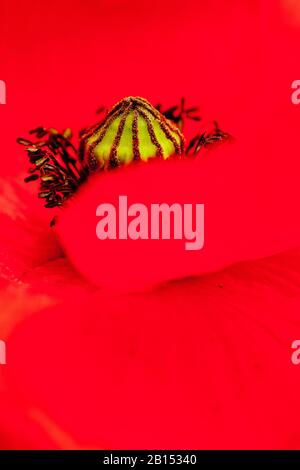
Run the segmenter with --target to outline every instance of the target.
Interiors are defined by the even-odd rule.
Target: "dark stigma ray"
[[[138,113],[136,109],[134,112],[134,113],[132,125],[132,140],[134,160],[136,161],[140,160],[139,142],[138,131]]]
[[[80,135],[81,141],[79,147],[79,156],[80,160],[83,160],[85,151],[86,141],[97,134],[101,129],[102,125],[103,127],[104,120],[109,118],[119,111],[120,108],[124,107],[124,102],[120,101],[107,113],[107,114],[103,120],[99,123],[87,129]],[[90,156],[89,158],[90,162],[94,161],[94,169],[97,169],[98,165],[98,162]]]
[[[112,145],[109,157],[109,162],[110,160],[109,166],[114,167],[119,166],[120,163],[118,158],[117,157],[117,150],[119,145],[126,120],[129,114],[132,109],[132,106],[130,102],[126,109],[125,107],[124,113],[119,124],[116,135],[114,139],[113,145]]]
[[[163,149],[157,139],[154,130],[154,128],[149,117],[144,111],[140,110],[139,111],[140,115],[143,117],[146,122],[147,126],[151,141],[153,144],[157,149],[156,156],[160,156],[163,157],[164,155]]]
[[[183,146],[184,142],[183,139],[181,139],[182,145],[180,146],[177,141],[176,139],[171,133],[168,127],[166,122],[162,120],[160,120],[159,123],[160,127],[165,134],[168,139],[171,140],[174,146],[176,152],[177,152],[180,156],[183,150]]]
[[[115,113],[110,115],[110,116],[103,127],[102,128],[98,137],[90,146],[87,150],[88,150],[88,157],[90,161],[92,161],[96,160],[94,156],[94,151],[97,145],[99,145],[102,141],[109,127],[114,120],[115,119],[121,115],[123,111],[123,110],[121,106]],[[97,167],[99,165],[99,161],[98,163]]]
[[[156,109],[151,107],[147,101],[139,97],[139,99],[144,108],[153,116],[157,119],[162,130],[165,134],[168,139],[171,140],[177,153],[180,154],[184,151],[184,141],[185,143],[184,137],[178,128],[169,121]],[[176,140],[173,135],[172,137],[171,130],[180,138],[181,144],[180,146]]]

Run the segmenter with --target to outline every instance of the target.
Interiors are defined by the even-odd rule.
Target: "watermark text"
[[[5,81],[1,80],[0,81],[0,104],[5,105],[6,103],[6,85]]]
[[[99,240],[124,240],[128,239],[135,240],[168,240],[172,239],[177,240],[185,240],[185,250],[199,250],[203,248],[204,244],[204,204],[184,204],[174,203],[170,205],[166,203],[154,204],[150,204],[150,207],[140,203],[135,203],[128,206],[128,198],[124,195],[119,195],[118,206],[110,203],[103,203],[98,206],[96,210],[96,216],[100,219],[97,223],[96,228],[96,235]]]

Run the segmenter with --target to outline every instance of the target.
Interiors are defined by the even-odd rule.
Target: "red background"
[[[1,149],[6,156],[5,163],[10,170],[15,172],[23,160],[16,157],[15,137],[40,123],[60,127],[69,125],[78,128],[95,121],[95,110],[102,104],[109,106],[127,95],[141,95],[153,102],[162,101],[171,105],[184,95],[190,104],[198,104],[205,118],[219,119],[220,123],[234,134],[245,126],[245,131],[258,120],[264,112],[270,117],[280,106],[279,96],[289,105],[290,83],[297,75],[297,64],[295,59],[297,34],[297,8],[292,0],[281,1],[237,0],[226,1],[188,0],[184,2],[176,0],[146,2],[140,1],[101,0],[40,2],[36,1],[1,0],[0,35],[1,79],[7,81],[7,105],[1,107]],[[291,105],[288,112],[294,112]]]
[[[212,198],[217,206],[222,201],[228,212],[228,223],[235,245],[244,239],[247,248],[237,255],[231,254],[232,247],[228,248],[229,262],[257,255],[269,255],[277,250],[291,248],[297,244],[298,232],[294,214],[299,200],[298,181],[299,162],[298,121],[299,110],[291,102],[291,83],[297,76],[297,48],[299,12],[295,3],[290,0],[283,1],[186,1],[147,2],[137,1],[88,1],[84,2],[1,2],[1,76],[7,83],[7,105],[1,107],[1,149],[4,175],[24,172],[27,164],[22,149],[18,149],[15,143],[16,136],[26,135],[28,129],[41,125],[63,128],[70,126],[76,131],[96,120],[95,110],[102,104],[110,106],[126,95],[143,95],[153,103],[162,102],[167,105],[176,103],[183,94],[189,103],[199,105],[204,122],[216,118],[222,128],[232,134],[240,147],[236,151],[237,161],[230,154],[220,182],[215,178],[213,164],[210,176],[202,181],[200,168],[199,188],[207,184],[211,188],[196,195],[206,202]],[[206,233],[206,239],[217,237],[221,225],[217,211],[213,208],[213,218],[218,221]],[[214,269],[219,247],[213,247],[209,254]],[[248,218],[252,221],[249,227],[243,221]],[[180,201],[185,195],[177,194]],[[122,264],[129,265],[126,258]]]

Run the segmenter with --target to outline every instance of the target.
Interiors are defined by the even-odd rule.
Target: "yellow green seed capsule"
[[[83,156],[91,170],[103,169],[129,163],[135,160],[139,160],[146,161],[151,158],[156,157],[160,157],[166,159],[175,154],[181,155],[184,148],[184,138],[180,131],[172,122],[168,120],[145,99],[138,97],[128,97],[117,103],[107,114],[105,118],[101,123],[86,131],[82,138],[81,145],[81,149]]]

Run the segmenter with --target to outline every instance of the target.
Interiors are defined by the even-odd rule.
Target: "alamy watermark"
[[[0,365],[5,365],[6,363],[6,345],[5,341],[1,340],[0,341]]]
[[[293,90],[291,96],[291,100],[292,104],[297,105],[299,105],[300,103],[300,80],[294,80],[291,85],[291,89]]]
[[[291,345],[291,348],[294,350],[292,354],[291,355],[291,361],[293,365],[299,365],[300,363],[300,340],[294,340]]]
[[[1,80],[0,81],[0,104],[5,105],[6,103],[6,85],[5,81]]]
[[[166,203],[154,204],[150,204],[150,208],[141,203],[135,203],[128,206],[128,198],[124,195],[119,195],[118,206],[108,203],[103,203],[98,206],[96,210],[96,216],[100,218],[96,226],[96,235],[98,239],[123,240],[129,239],[134,240],[168,240],[172,239],[177,240],[185,240],[185,250],[199,250],[203,248],[204,244],[204,204],[184,204],[174,203],[170,205]]]

